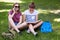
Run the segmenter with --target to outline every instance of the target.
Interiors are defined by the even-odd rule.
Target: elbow
[[[8,19],[9,21],[13,19],[12,18],[11,16],[8,16]]]
[[[13,17],[9,15],[8,18],[12,18]]]

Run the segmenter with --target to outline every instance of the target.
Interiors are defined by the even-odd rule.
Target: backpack
[[[43,32],[47,33],[48,32],[52,32],[52,26],[50,22],[49,21],[45,21],[45,23],[44,21],[40,28],[40,31]]]

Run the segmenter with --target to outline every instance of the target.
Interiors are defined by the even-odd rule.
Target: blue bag
[[[40,31],[43,32],[47,33],[48,32],[52,32],[52,26],[50,22],[48,21],[47,21],[43,22],[43,24],[41,26]]]

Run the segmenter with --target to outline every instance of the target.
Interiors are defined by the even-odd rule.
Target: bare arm
[[[26,17],[23,13],[23,22],[27,20],[26,19],[25,17]]]
[[[13,15],[9,14],[10,19],[11,18],[13,17],[15,13],[11,14]]]
[[[42,21],[40,20],[42,19],[38,20],[38,15],[36,15],[36,22]]]
[[[14,8],[13,9],[13,14],[10,16],[13,17],[16,12]]]
[[[21,24],[22,22],[22,16],[20,16],[20,19],[18,24]]]
[[[38,15],[36,15],[36,22],[35,23],[39,22],[41,20],[38,20]]]
[[[15,11],[13,7],[13,11],[12,16],[9,12],[9,17],[11,17],[12,19],[13,15],[14,17]]]
[[[36,21],[38,21],[38,15],[36,15]]]

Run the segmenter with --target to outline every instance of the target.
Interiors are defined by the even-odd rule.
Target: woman
[[[9,22],[9,26],[11,29],[12,30],[16,30],[18,34],[19,32],[20,34],[20,30],[19,29],[23,28],[28,24],[25,22],[22,23],[22,13],[20,11],[20,5],[17,3],[16,2],[13,6],[13,8],[9,11],[8,15],[9,13],[8,18]]]
[[[34,23],[28,23],[29,29],[27,31],[29,34],[31,32],[35,35],[37,35],[37,31],[36,33],[34,29],[38,28],[43,22],[42,20],[38,20],[38,12],[39,11],[35,10],[35,5],[33,1],[29,6],[29,9],[24,12],[24,18],[25,16],[24,20],[26,21],[25,18],[26,20],[26,15],[35,15],[36,17],[36,22]]]

